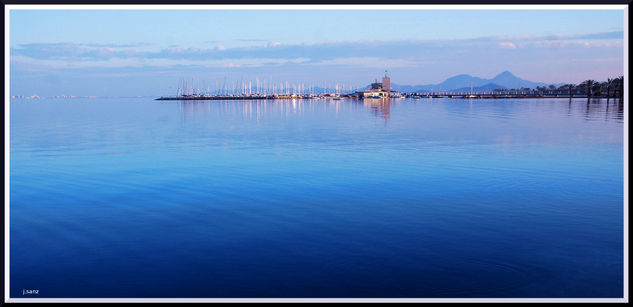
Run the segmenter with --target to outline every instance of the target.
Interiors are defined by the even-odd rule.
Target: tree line
[[[535,95],[569,95],[569,97],[575,96],[611,98],[623,98],[623,93],[624,79],[622,75],[621,77],[607,79],[607,81],[601,82],[594,80],[586,80],[578,84],[565,84],[557,87],[556,85],[542,86],[537,87],[534,89],[529,88],[511,89],[495,89],[494,92],[514,92]]]

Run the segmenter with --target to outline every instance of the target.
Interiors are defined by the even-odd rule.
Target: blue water
[[[149,99],[11,100],[10,109],[10,297],[211,297],[409,297],[413,298],[460,297],[623,297],[623,106],[612,100],[523,99],[509,100],[400,99],[387,102],[321,101],[154,101]],[[39,289],[38,295],[23,295],[23,289]]]

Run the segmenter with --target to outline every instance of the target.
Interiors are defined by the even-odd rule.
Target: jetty
[[[351,99],[357,99],[359,96],[351,95],[327,94],[321,94],[317,95],[184,95],[172,97],[159,97],[154,100],[285,100],[308,99],[330,99],[334,100]]]
[[[301,95],[186,95],[170,97],[159,97],[154,100],[285,100],[308,99],[338,100],[353,99],[377,99],[402,98],[425,99],[441,98],[460,99],[499,99],[536,98],[587,98],[587,95],[554,95],[532,94],[504,94],[482,93],[445,93],[441,94],[435,93],[393,93],[389,96],[378,96],[374,97],[366,95],[355,94],[345,94],[341,95],[337,94]]]

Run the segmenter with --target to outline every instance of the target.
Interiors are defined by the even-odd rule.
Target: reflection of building
[[[360,98],[385,98],[390,96],[391,87],[390,84],[390,79],[387,75],[387,73],[385,70],[385,75],[382,79],[382,83],[380,83],[376,80],[373,84],[372,82],[370,89],[363,91],[357,92]]]
[[[374,101],[369,100],[369,101],[364,102],[366,107],[369,107],[373,112],[376,117],[381,117],[385,119],[385,120],[389,119],[390,115],[391,103],[389,100],[379,100],[375,99]]]

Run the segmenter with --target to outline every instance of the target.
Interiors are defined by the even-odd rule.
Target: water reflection
[[[306,109],[310,110],[314,109],[310,106],[310,101],[302,100],[278,100],[272,101],[268,100],[239,100],[235,101],[227,100],[218,101],[204,100],[192,100],[188,101],[177,101],[183,120],[191,119],[199,115],[203,116],[208,114],[237,116],[243,119],[259,119],[278,115],[282,117],[287,117],[291,115],[300,115],[305,113]]]
[[[382,118],[388,121],[391,111],[392,100],[389,99],[341,100],[324,100],[299,99],[295,100],[238,100],[234,101],[226,100],[217,101],[205,100],[198,100],[178,101],[178,106],[182,116],[183,120],[192,119],[197,116],[203,116],[206,114],[227,115],[240,116],[244,119],[255,119],[267,118],[279,115],[286,118],[291,115],[301,115],[306,112],[311,112],[317,109],[328,111],[333,111],[337,116],[341,108],[349,108],[350,105],[355,106],[360,106],[371,111],[374,116]]]
[[[370,111],[375,117],[384,119],[385,124],[390,120],[396,100],[392,99],[338,100],[322,100],[299,99],[295,100],[261,100],[211,101],[207,100],[195,101],[181,101],[177,102],[183,120],[193,119],[197,117],[216,116],[233,119],[254,120],[258,122],[263,119],[282,118],[287,119],[292,116],[302,116],[315,113],[332,114],[333,117],[338,118],[341,112],[349,112]],[[527,103],[547,106],[551,112],[556,113],[557,108],[566,109],[567,116],[576,117],[582,117],[587,120],[616,120],[622,123],[624,110],[622,100],[618,99],[608,100],[604,98],[598,98],[587,100],[583,98],[575,98],[571,99],[537,100]],[[443,110],[449,114],[465,118],[484,116],[505,120],[519,116],[516,112],[529,112],[523,103],[527,100],[484,100],[470,101],[450,99],[434,99],[433,103],[440,102]],[[406,99],[401,101],[406,105],[418,103],[417,101]],[[463,108],[466,103],[468,108]]]
[[[621,99],[616,99],[612,100],[601,98],[594,98],[586,100],[584,111],[584,116],[586,120],[594,120],[604,118],[604,120],[615,119],[619,121],[623,121],[623,107],[624,105]],[[571,111],[572,107],[572,103],[570,99],[569,107]]]
[[[383,118],[385,120],[385,124],[389,120],[391,109],[392,99],[384,99],[376,98],[374,99],[367,99],[363,100],[363,105],[367,108],[371,110],[374,116]]]

